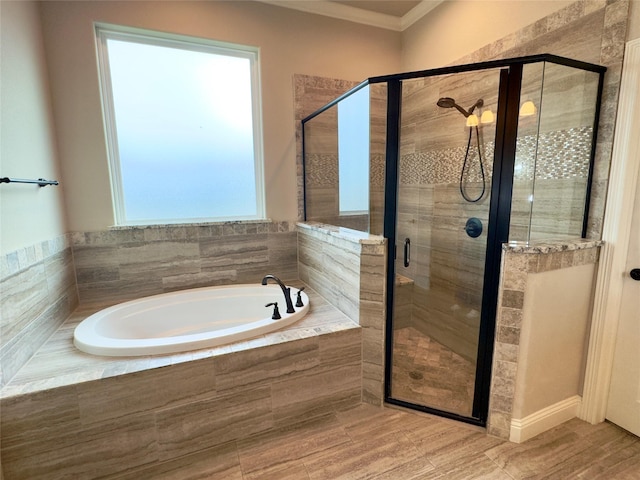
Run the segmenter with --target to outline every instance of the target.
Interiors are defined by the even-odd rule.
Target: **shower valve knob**
[[[633,268],[629,273],[630,276],[633,280],[640,281],[640,268]]]

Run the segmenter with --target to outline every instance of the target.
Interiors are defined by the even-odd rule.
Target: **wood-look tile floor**
[[[393,398],[427,406],[465,416],[471,416],[474,392],[475,372],[475,364],[467,360],[453,351],[412,327],[405,327],[394,331],[394,338],[392,380],[392,394]]]
[[[360,405],[353,409],[310,420],[296,427],[254,436],[242,441],[231,442],[176,461],[110,478],[127,479],[191,480],[199,479],[242,480],[370,479],[383,480],[441,479],[445,480],[468,479],[538,479],[623,480],[640,479],[640,439],[609,423],[593,425],[574,419],[522,444],[514,444],[486,435],[483,429],[440,418],[396,409]]]

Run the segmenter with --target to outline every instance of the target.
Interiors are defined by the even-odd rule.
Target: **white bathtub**
[[[101,310],[82,321],[74,330],[74,344],[79,350],[96,355],[119,356],[150,355],[180,352],[216,346],[252,338],[277,330],[294,323],[303,317],[309,309],[309,300],[305,292],[300,293],[305,306],[295,308],[295,313],[287,314],[284,296],[279,285],[268,285],[264,286],[251,284],[230,286],[201,288],[157,295],[123,303]],[[266,303],[277,302],[282,319],[272,320],[273,307],[265,307]],[[291,288],[292,301],[295,306],[297,289]]]

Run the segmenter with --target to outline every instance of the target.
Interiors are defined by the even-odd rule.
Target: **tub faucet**
[[[291,295],[290,288],[285,286],[283,282],[280,279],[273,275],[266,275],[262,280],[262,285],[267,285],[268,280],[271,279],[275,281],[279,285],[283,292],[287,308],[285,313],[296,313],[291,299]]]

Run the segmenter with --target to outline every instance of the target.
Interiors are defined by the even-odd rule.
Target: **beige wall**
[[[297,219],[295,145],[292,74],[299,73],[360,81],[369,76],[389,73],[399,69],[400,37],[399,33],[318,16],[255,2],[110,2],[42,2],[43,31],[50,70],[55,114],[63,171],[68,184],[67,197],[70,231],[105,229],[114,223],[113,217],[96,66],[93,22],[106,22],[257,46],[261,49],[266,199],[267,216],[276,220]]]
[[[447,0],[405,31],[402,40],[402,70],[409,71],[441,67],[452,63],[456,60],[477,50],[548,15],[569,5],[574,1],[507,1]]]
[[[574,267],[533,274],[528,277],[524,298],[522,325],[515,398],[513,408],[513,419],[521,419],[577,395],[581,395],[591,310],[591,298],[595,274],[595,264],[589,264]]]
[[[1,66],[0,71],[0,103],[2,107],[0,115],[0,173],[1,177],[58,179],[62,181],[62,186],[41,188],[36,185],[0,184],[0,252],[10,252],[25,246],[55,237],[65,232],[65,223],[62,196],[64,185],[58,167],[54,130],[51,114],[49,90],[37,4],[33,2],[4,2],[0,3],[1,28],[0,47]]]
[[[565,1],[450,1],[445,2],[402,34],[253,2],[42,2],[42,33],[40,32],[37,2],[2,2],[2,139],[1,146],[2,176],[31,177],[54,177],[63,181],[60,187],[37,189],[15,185],[1,185],[1,249],[6,252],[56,236],[66,231],[103,229],[113,224],[113,217],[96,68],[92,23],[97,20],[261,46],[265,137],[265,174],[268,216],[277,220],[296,218],[295,154],[292,74],[299,73],[359,81],[369,76],[445,65],[570,3]],[[640,37],[640,2],[635,0],[631,2],[628,40]],[[55,116],[53,121],[49,108],[50,97],[44,58],[46,52]],[[66,201],[69,221],[65,228],[62,194]],[[61,172],[57,161],[56,138],[60,157]]]

